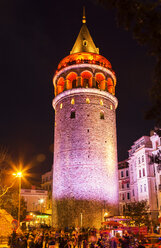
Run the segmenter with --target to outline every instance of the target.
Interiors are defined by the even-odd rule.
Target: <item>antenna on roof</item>
[[[82,23],[86,23],[85,8],[85,6],[83,6],[83,14]]]

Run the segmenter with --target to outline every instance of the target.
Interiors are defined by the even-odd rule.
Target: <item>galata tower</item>
[[[82,26],[75,43],[69,55],[61,60],[53,79],[55,93],[55,97],[53,101],[53,106],[55,110],[54,154],[53,175],[53,226],[58,227],[94,227],[99,228],[106,212],[110,215],[118,215],[118,182],[117,159],[116,119],[116,110],[118,103],[117,99],[115,96],[116,77],[109,61],[104,57],[99,54],[99,50],[95,45],[87,27],[85,15],[83,13]]]

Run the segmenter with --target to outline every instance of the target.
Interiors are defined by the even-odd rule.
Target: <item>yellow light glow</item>
[[[44,199],[41,199],[39,201],[41,205],[44,201]]]
[[[108,212],[105,212],[104,215],[104,217],[107,217],[108,216]]]
[[[21,171],[20,171],[16,173],[11,174],[17,177],[22,177],[23,176]]]
[[[63,105],[61,102],[60,107],[61,110],[63,106]]]
[[[90,103],[90,99],[88,98],[86,98],[86,103],[89,104]]]
[[[71,101],[71,105],[72,103],[74,106],[75,102],[74,97]]]
[[[100,100],[100,105],[104,106],[103,105],[103,100]]]

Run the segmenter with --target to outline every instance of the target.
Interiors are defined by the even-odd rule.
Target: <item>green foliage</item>
[[[150,0],[98,0],[95,1],[102,5],[106,8],[112,8],[116,10],[116,16],[117,24],[127,30],[132,32],[133,36],[138,42],[138,43],[147,47],[148,53],[156,58],[156,63],[154,71],[153,85],[149,93],[152,101],[152,106],[146,114],[145,118],[155,120],[156,126],[161,126],[161,1],[159,0],[154,1]]]
[[[1,197],[0,200],[0,207],[1,209],[5,209],[9,214],[11,214],[13,218],[17,219],[18,213],[18,198],[19,200],[18,193],[18,188],[14,187],[10,189],[9,189],[6,194]],[[24,198],[21,198],[21,202],[20,207],[21,205],[20,212],[20,218],[21,222],[25,218],[27,213],[27,209],[26,202],[25,203]]]
[[[146,200],[144,200],[137,202],[133,202],[129,204],[126,204],[125,207],[124,215],[129,217],[131,219],[131,223],[134,223],[135,225],[140,227],[142,225],[150,226],[149,206],[148,205]]]

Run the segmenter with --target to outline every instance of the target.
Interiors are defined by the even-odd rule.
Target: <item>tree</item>
[[[146,114],[146,119],[153,119],[158,127],[161,126],[161,1],[159,0],[154,1],[150,0],[94,0],[101,4],[106,8],[111,8],[116,9],[116,16],[117,24],[125,29],[125,30],[132,31],[133,37],[137,40],[139,44],[146,46],[148,53],[156,58],[156,63],[154,71],[153,85],[150,91],[150,97],[152,101],[152,106]]]
[[[125,207],[124,215],[129,217],[130,218],[130,222],[134,223],[136,226],[140,227],[142,225],[150,226],[150,224],[149,205],[148,205],[146,200],[144,200],[137,202],[133,202],[129,204],[126,204]]]
[[[5,210],[10,214],[11,214],[13,218],[17,219],[18,213],[18,203],[19,199],[18,194],[18,186],[16,185],[17,179],[9,176],[10,166],[10,162],[9,164],[10,159],[5,148],[0,147],[0,208]],[[21,204],[20,219],[21,221],[25,218],[27,210],[26,203],[22,197],[21,199],[21,201],[20,206]]]

